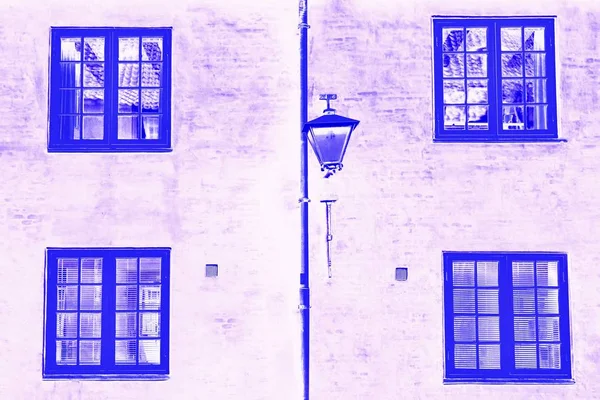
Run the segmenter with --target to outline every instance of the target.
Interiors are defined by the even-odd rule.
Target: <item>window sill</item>
[[[512,138],[501,139],[493,138],[495,139],[479,138],[434,138],[433,141],[435,143],[501,143],[505,144],[520,143],[556,143],[567,142],[567,139],[561,138],[518,138],[510,137]]]
[[[468,384],[481,384],[485,385],[496,384],[513,384],[517,385],[526,384],[538,384],[561,385],[568,385],[575,384],[575,379],[559,378],[555,379],[549,378],[531,378],[521,377],[519,378],[513,377],[511,378],[494,378],[490,379],[480,378],[444,378],[443,384],[447,385]]]
[[[174,150],[172,148],[168,147],[163,148],[159,147],[154,147],[154,148],[142,146],[129,146],[125,147],[97,148],[69,147],[48,147],[48,153],[162,153],[171,152]]]
[[[75,380],[98,381],[164,381],[169,379],[169,375],[163,374],[115,374],[105,375],[99,374],[95,375],[75,374],[47,374],[43,375],[43,381],[68,381]]]

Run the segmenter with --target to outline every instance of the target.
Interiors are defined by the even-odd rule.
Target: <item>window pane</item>
[[[150,116],[144,115],[142,121],[142,138],[145,139],[151,140],[155,139],[159,139],[160,125],[160,116]]]
[[[475,313],[475,289],[454,289],[454,294],[453,298],[454,304],[454,313]]]
[[[78,286],[73,285],[71,286],[57,286],[57,310],[78,310]]]
[[[129,89],[127,90],[119,90],[119,107],[118,111],[121,113],[130,113],[139,111],[139,90],[133,90]]]
[[[116,291],[116,310],[137,310],[137,285],[132,286],[117,286]]]
[[[476,333],[475,316],[460,316],[458,317],[454,317],[454,341],[476,341]]]
[[[149,313],[139,313],[140,323],[140,328],[139,337],[160,337],[160,313]]]
[[[140,258],[140,283],[161,283],[161,258],[157,257],[155,258]]]
[[[443,76],[451,78],[451,77],[455,78],[464,77],[465,72],[464,69],[464,54],[443,54]]]
[[[60,283],[78,283],[79,258],[71,258],[69,259],[58,259],[58,264],[57,281],[60,285]]]
[[[539,262],[539,260],[536,264],[537,280],[537,286],[558,286],[558,262]]]
[[[512,262],[512,270],[513,286],[534,286],[534,262]]]
[[[522,51],[522,31],[520,27],[506,27],[501,29],[501,51]]]
[[[561,369],[560,344],[539,344],[540,364],[540,368],[547,369]]]
[[[483,345],[479,345],[479,369],[500,369],[500,344],[485,344]]]
[[[159,89],[141,89],[142,111],[145,112],[154,112],[158,113],[158,112],[162,111],[160,106],[161,104],[160,98],[161,90]]]
[[[121,37],[123,38],[119,38],[119,61],[139,61],[139,50],[140,52],[139,43],[139,38],[135,37],[131,37],[127,38]]]
[[[526,114],[527,129],[539,129],[543,130],[547,129],[547,106],[543,105],[537,105],[535,106],[527,106],[526,109],[527,113]]]
[[[102,258],[82,258],[81,263],[81,283],[102,283]]]
[[[119,63],[119,87],[139,87],[139,63]]]
[[[515,343],[515,368],[520,369],[537,369],[537,353],[536,344]]]
[[[144,87],[160,87],[162,80],[162,63],[142,63],[142,74],[141,85]]]
[[[83,70],[83,87],[104,87],[104,64],[100,63],[85,63]]]
[[[82,135],[82,139],[97,140],[102,140],[104,135],[104,116],[83,116]]]
[[[535,28],[528,27],[524,27],[524,33],[525,51],[545,51],[544,31],[544,27],[533,27]]]
[[[503,109],[503,130],[524,130],[524,115],[523,106],[512,106],[506,107],[506,105]]]
[[[536,79],[534,80],[526,80],[526,102],[531,103],[543,103],[547,101],[546,92],[546,84],[545,79]]]
[[[61,55],[61,60],[66,61],[81,61],[81,38],[61,38],[61,49],[60,47]]]
[[[163,46],[163,42],[162,37],[146,37],[142,39],[142,61],[162,61]]]
[[[479,316],[478,319],[478,337],[479,341],[500,341],[499,324],[499,316]]]
[[[60,365],[77,365],[77,340],[56,340],[56,363]]]
[[[98,340],[81,340],[79,344],[80,352],[80,364],[91,365],[100,365],[101,347],[101,342]]]
[[[160,309],[161,293],[161,286],[140,286],[140,293],[139,310],[156,310]]]
[[[502,79],[502,100],[504,104],[520,103],[524,103],[523,88],[523,80],[506,80]]]
[[[466,116],[465,113],[465,106],[444,106],[444,129],[465,129]]]
[[[137,337],[137,312],[130,312],[124,313],[118,312],[120,313],[116,313],[116,337],[120,338],[123,337]]]
[[[442,30],[443,52],[453,52],[457,51],[459,52],[464,51],[464,44],[463,40],[464,32],[464,28],[460,27],[455,28],[443,28]]]
[[[464,80],[444,80],[443,86],[444,100],[444,104],[465,104],[465,84]]]
[[[80,313],[80,337],[85,338],[101,338],[101,313]]]
[[[476,361],[477,359],[476,352],[477,352],[475,344],[455,344],[454,349],[454,363],[456,369],[476,369],[477,365]]]
[[[137,267],[137,258],[116,258],[116,283],[137,283],[137,276],[138,272]]]
[[[104,113],[104,90],[83,90],[83,113]]]
[[[519,314],[535,314],[535,302],[534,289],[521,289],[517,290],[514,290],[513,301],[514,313]]]
[[[543,314],[559,314],[558,295],[558,289],[549,289],[540,288],[538,291],[538,313]]]
[[[75,88],[81,86],[81,63],[76,63],[71,62],[67,63],[61,63],[60,68],[61,88]]]
[[[481,51],[487,51],[487,28],[483,27],[484,28],[466,28],[466,50],[470,52]]]
[[[473,104],[484,103],[488,103],[488,84],[487,80],[476,80],[469,79],[467,82],[467,102]]]
[[[136,364],[137,348],[135,340],[116,340],[115,345],[115,364]]]
[[[84,40],[84,61],[104,61],[104,49],[105,41],[103,37],[85,37]]]
[[[80,288],[80,310],[100,310],[102,307],[102,286],[98,285],[82,285]]]
[[[538,317],[539,333],[539,341],[560,341],[560,330],[559,317]]]
[[[471,287],[475,285],[475,263],[472,261],[464,262],[460,261],[456,261],[452,263],[453,279],[453,285],[456,286],[471,286]]]
[[[77,313],[57,313],[57,330],[56,334],[57,338],[77,338]]]
[[[498,286],[498,261],[478,261],[477,264],[477,286]]]
[[[60,116],[60,124],[59,129],[60,133],[60,137],[66,139],[73,139],[77,140],[81,138],[80,125],[80,117],[76,116]],[[79,108],[79,105],[76,106]]]
[[[488,130],[488,106],[479,106],[471,105],[467,107],[468,109],[468,130]]]
[[[136,114],[136,116],[118,116],[118,139],[124,139],[122,140],[133,139],[140,139],[139,130],[139,118]]]
[[[525,55],[525,76],[530,77],[546,77],[546,63],[545,54],[529,53]]]
[[[511,54],[513,53],[502,54],[502,77],[523,77],[523,55],[520,53]]]
[[[477,295],[478,293],[478,312],[486,314],[499,314],[498,295],[498,289],[479,289]]]
[[[152,364],[156,365],[160,364],[160,340],[139,340],[139,364]]]
[[[516,341],[536,341],[536,317],[514,317],[514,333]]]
[[[467,77],[487,77],[487,54],[467,54]]]

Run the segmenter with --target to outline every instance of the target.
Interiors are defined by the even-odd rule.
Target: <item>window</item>
[[[113,249],[47,249],[46,300],[44,362],[44,377],[50,378],[73,377],[157,377],[168,374],[169,338],[169,249]]]
[[[434,53],[435,139],[441,141],[545,141],[558,139],[557,130],[556,82],[554,38],[554,18],[451,18],[433,17],[435,42]]]
[[[170,133],[171,28],[150,29],[110,28],[53,28],[51,32],[50,101],[49,151],[91,152],[96,151],[169,151],[171,146]]]
[[[557,381],[569,382],[571,378],[571,366],[567,277],[567,259],[565,254],[551,253],[463,253],[446,252],[444,256],[445,284],[444,288],[446,365],[445,372],[445,382],[492,381],[534,382]]]

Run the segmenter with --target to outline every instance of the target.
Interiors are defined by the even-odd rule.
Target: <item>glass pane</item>
[[[506,27],[501,29],[501,51],[522,51],[522,31],[520,27]]]
[[[139,38],[135,37],[128,38],[122,37],[119,40],[119,61],[139,61],[139,50],[140,52],[139,43]]]
[[[121,113],[125,113],[138,112],[139,110],[139,90],[134,90],[128,89],[130,90],[119,90],[119,107],[118,111]]]
[[[465,129],[466,116],[465,113],[465,106],[444,106],[444,129]]]
[[[80,98],[80,90],[60,90],[60,113],[71,114],[81,113]]]
[[[163,43],[162,37],[146,37],[142,39],[142,61],[162,61]]]
[[[488,130],[488,106],[468,106],[468,126],[469,130]]]
[[[81,38],[61,38],[61,60],[66,61],[81,61]]]
[[[544,27],[533,27],[535,28],[528,27],[524,27],[524,33],[525,51],[545,51],[544,32]]]
[[[498,289],[478,289],[478,312],[486,314],[499,314],[498,295]]]
[[[442,30],[443,52],[449,52],[464,51],[464,41],[463,43],[464,29],[461,27],[454,28],[443,28]]]
[[[475,344],[455,344],[454,349],[454,363],[456,369],[476,369],[477,351]]]
[[[138,272],[137,265],[137,258],[116,258],[116,283],[137,283],[137,276]]]
[[[523,123],[524,115],[523,106],[504,106],[503,109],[503,130],[524,130],[524,121]]]
[[[161,258],[157,257],[155,258],[140,258],[140,275],[139,279],[140,283],[161,283]]]
[[[464,54],[443,54],[443,77],[452,77],[456,78],[460,77],[464,77]]]
[[[479,345],[479,369],[500,369],[500,344],[486,344],[484,345]]]
[[[160,135],[160,116],[143,116],[142,133],[142,139],[159,139]]]
[[[78,295],[77,290],[78,286],[72,285],[74,286],[57,286],[57,310],[78,310]]]
[[[547,369],[561,369],[560,344],[540,344],[539,346],[540,364],[540,368]]]
[[[487,54],[467,54],[467,77],[487,77]]]
[[[152,364],[156,365],[160,364],[160,340],[139,340],[139,364]]]
[[[80,347],[80,364],[93,365],[100,365],[101,346],[101,342],[98,340],[81,340],[79,345]]]
[[[498,286],[498,261],[478,261],[477,264],[477,286]]]
[[[118,116],[118,139],[140,139],[139,134],[139,116]]]
[[[558,296],[558,289],[551,289],[540,288],[538,291],[538,314],[559,314]]]
[[[453,286],[474,286],[475,282],[475,262],[471,261],[464,262],[460,261],[456,261],[452,263],[453,273]]]
[[[502,54],[502,77],[523,77],[523,57],[521,53],[511,54],[513,53]]]
[[[488,84],[487,80],[473,80],[469,79],[467,82],[467,102],[473,104],[484,103],[488,103]]]
[[[475,289],[454,289],[453,297],[454,305],[454,313],[475,313]]]
[[[537,281],[537,286],[558,286],[558,263],[556,262],[539,261],[536,263]]]
[[[139,337],[160,337],[160,313],[139,313],[140,323],[140,328]]]
[[[139,307],[140,310],[156,310],[160,309],[161,295],[161,286],[140,286],[140,290]]]
[[[514,329],[515,341],[536,341],[536,317],[514,317]]]
[[[513,286],[534,286],[534,262],[512,262],[512,270]]]
[[[535,300],[534,289],[520,289],[514,290],[513,303],[514,313],[519,314],[535,314]]]
[[[526,106],[526,123],[527,129],[536,129],[543,130],[547,129],[547,106],[543,105],[538,105],[534,106]]]
[[[525,54],[525,76],[530,77],[542,77],[546,76],[546,71],[545,54],[531,53]]]
[[[115,345],[115,364],[136,364],[137,348],[135,340],[116,340]]]
[[[503,103],[523,103],[523,84],[522,80],[502,80],[502,88],[503,92],[502,95],[503,99]]]
[[[132,286],[117,286],[116,291],[116,310],[137,310],[137,285]]]
[[[454,341],[476,341],[476,335],[475,316],[459,316],[454,318]]]
[[[104,64],[97,63],[95,64],[84,64],[83,73],[83,87],[104,87]]]
[[[80,288],[80,310],[100,310],[102,307],[102,286],[98,285],[90,286],[92,285],[82,285]]]
[[[536,344],[515,343],[515,367],[518,369],[537,369],[537,353]]]
[[[102,140],[104,136],[104,120],[103,116],[83,116],[82,133],[82,138],[92,140]]]
[[[87,338],[101,338],[101,313],[80,313],[80,337]]]
[[[526,80],[526,101],[529,103],[546,103],[546,79],[536,79],[534,80]]]
[[[62,365],[77,365],[77,340],[56,340],[56,363]]]
[[[466,31],[466,51],[487,51],[487,43],[486,34],[487,28],[468,28]]]
[[[56,334],[58,338],[77,338],[77,313],[57,313],[57,330]]]
[[[141,85],[144,87],[160,87],[161,85],[162,73],[161,75],[162,69],[162,63],[142,63],[142,80]]]
[[[81,63],[75,63],[72,62],[68,63],[61,63],[60,68],[61,88],[73,88],[81,86]]]
[[[102,283],[102,258],[82,258],[81,263],[81,283]]]
[[[58,259],[57,283],[78,283],[79,258],[71,258],[69,259]]]
[[[104,90],[83,90],[83,113],[104,113]]]
[[[60,116],[60,134],[61,138],[78,140],[81,136],[80,129],[80,116]]]
[[[147,112],[161,112],[160,103],[160,95],[161,89],[142,89],[141,92],[142,107],[142,111]]]
[[[479,316],[478,319],[478,337],[479,341],[500,341],[499,324],[499,316]]]
[[[119,63],[119,77],[118,81],[119,83],[119,87],[139,87],[139,63]]]
[[[465,104],[465,84],[464,80],[444,80],[443,85],[444,103],[449,104]]]
[[[120,313],[116,313],[116,337],[137,337],[137,312],[132,312],[122,313],[118,312]]]
[[[539,341],[560,341],[560,330],[559,317],[538,317],[539,335]]]
[[[105,42],[103,37],[94,37],[92,38],[84,38],[84,61],[104,61],[104,54],[105,50],[104,48]]]

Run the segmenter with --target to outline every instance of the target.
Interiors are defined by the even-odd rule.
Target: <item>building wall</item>
[[[0,399],[296,399],[300,391],[298,300],[299,246],[299,103],[297,3],[273,0],[183,2],[138,1],[36,2],[29,0],[0,4],[0,163],[1,169],[0,282]],[[447,399],[510,398],[599,399],[600,339],[593,316],[599,311],[596,238],[600,199],[595,171],[600,162],[594,112],[598,104],[598,25],[600,5],[578,1],[565,2],[479,1],[458,6],[442,1],[324,1],[310,0],[309,118],[320,115],[319,93],[338,93],[337,111],[362,121],[347,152],[344,171],[325,182],[310,153],[310,232],[312,305],[311,390],[314,399]],[[161,382],[41,381],[43,316],[44,248],[51,246],[171,246],[171,379]],[[575,385],[443,385],[443,313],[441,252],[445,250],[567,251],[569,257],[570,299]],[[431,15],[556,15],[560,133],[567,143],[495,144],[432,143]],[[175,151],[165,154],[47,154],[48,48],[50,26],[173,26],[172,130]],[[324,205],[318,202],[333,192],[340,198],[333,206],[333,278],[328,280],[325,255]],[[394,282],[394,267],[408,266],[409,281]],[[219,278],[204,278],[205,263],[219,263]]]

